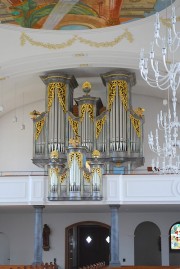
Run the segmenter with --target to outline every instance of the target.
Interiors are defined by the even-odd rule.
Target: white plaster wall
[[[0,126],[1,130],[0,135],[0,149],[1,147],[0,156],[0,171],[37,171],[42,170],[35,165],[31,162],[33,150],[33,123],[30,118],[29,113],[35,109],[39,111],[44,111],[44,100],[24,107],[24,123],[23,120],[23,109],[18,107],[17,111],[17,115],[18,121],[14,124],[13,119],[15,112],[11,111],[0,118]],[[25,125],[25,130],[21,130],[22,123],[26,124]]]
[[[120,245],[120,260],[123,265],[134,265],[134,232],[138,224],[144,221],[150,221],[155,223],[159,228],[161,232],[162,246],[162,264],[167,265],[169,264],[169,256],[168,252],[169,248],[168,243],[168,237],[169,229],[173,223],[179,221],[178,212],[167,213],[159,212],[152,212],[148,213],[144,212],[120,212],[119,217]],[[0,217],[0,232],[7,234],[10,244],[10,264],[31,264],[33,261],[33,246],[34,240],[33,236],[34,230],[34,213],[2,213]],[[56,257],[58,265],[62,268],[64,268],[65,258],[65,228],[74,223],[82,221],[99,221],[110,225],[110,213],[95,213],[97,214],[89,213],[43,213],[43,223],[47,223],[51,227],[50,244],[51,247],[49,252],[43,252],[43,261],[48,262],[53,261]],[[122,259],[126,259],[125,263]]]

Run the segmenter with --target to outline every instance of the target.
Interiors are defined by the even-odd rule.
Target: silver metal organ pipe
[[[88,139],[88,112],[86,112],[86,126],[85,130],[86,134],[86,144],[87,148],[89,148]]]
[[[53,105],[53,138],[52,136],[53,140],[53,150],[55,150],[55,133],[56,119],[56,112],[55,114],[56,110],[56,88],[55,90],[55,95]]]
[[[63,128],[63,123],[61,113],[61,108],[59,104],[59,127],[58,125],[59,130],[59,134],[58,149],[60,153],[61,151],[61,140],[62,142],[61,128]]]
[[[52,150],[52,108],[51,106],[49,113],[49,137],[50,149],[50,153]]]
[[[57,106],[56,104],[57,108],[57,113],[56,111],[57,117],[57,121],[56,130],[57,136],[56,134],[57,138],[56,144],[56,148],[58,151],[59,139],[59,133],[60,135],[59,130],[59,103],[57,99]]]
[[[118,100],[118,91],[116,88],[116,151],[118,151],[119,147],[119,115]]]
[[[122,151],[122,145],[123,141],[122,143],[123,133],[123,113],[122,109],[123,109],[120,98],[119,96],[119,100],[120,112],[120,121],[119,119],[120,125],[120,151]]]
[[[114,152],[115,148],[115,106],[113,101],[112,108],[112,120],[113,124],[112,129],[112,139],[111,137],[112,141],[112,149]]]
[[[127,128],[126,119],[126,112],[123,106],[123,151],[126,151],[126,126]]]
[[[120,151],[120,146],[121,132],[121,127],[120,116],[121,112],[120,114],[121,109],[120,105],[120,101],[119,90],[118,93],[118,132],[119,132],[118,136],[118,140],[119,146],[118,147],[118,151]]]
[[[113,124],[114,126],[113,119],[113,111],[111,106],[110,117],[110,136],[111,150],[113,150]]]

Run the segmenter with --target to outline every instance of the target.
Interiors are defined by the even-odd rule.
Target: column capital
[[[33,205],[34,208],[42,208],[42,209],[46,207],[43,205]]]
[[[114,208],[119,209],[120,207],[120,205],[118,204],[113,204],[108,206],[113,209]]]

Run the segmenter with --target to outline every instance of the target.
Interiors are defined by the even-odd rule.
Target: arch
[[[179,265],[180,263],[180,221],[177,222],[173,224],[172,224],[169,230],[169,265]]]
[[[103,250],[101,254],[97,258],[101,257],[102,260],[98,260],[96,262],[96,257],[93,257],[92,263],[88,260],[86,265],[98,262],[105,262],[107,266],[109,264],[110,250],[109,243],[107,239],[107,238],[110,234],[110,226],[104,223],[96,221],[81,221],[83,222],[78,222],[71,225],[65,228],[65,268],[70,269],[79,267],[83,261],[82,262],[81,257],[85,256],[86,248],[82,243],[82,238],[86,235],[86,231],[98,235],[98,239],[97,236],[93,236],[98,240],[98,244],[94,244],[99,247],[98,248]],[[89,253],[93,252],[93,256],[95,256],[98,251],[94,250],[96,251],[90,251]],[[100,244],[102,244],[102,235],[103,237],[104,241],[103,247],[100,247]],[[88,249],[88,245],[86,243],[87,247]],[[84,252],[82,256],[82,251]],[[89,235],[88,233],[87,236]]]
[[[149,221],[147,221],[140,223],[136,228],[134,234],[134,264],[136,265],[155,266],[160,266],[161,264],[161,239],[160,230],[158,226],[154,223]]]

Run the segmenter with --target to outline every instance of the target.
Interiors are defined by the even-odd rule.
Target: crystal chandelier
[[[141,49],[139,66],[141,75],[144,80],[152,87],[157,87],[162,90],[166,90],[170,88],[174,91],[176,91],[180,84],[180,62],[175,62],[176,55],[180,46],[180,32],[176,32],[176,21],[175,8],[173,5],[172,9],[171,22],[171,28],[168,29],[167,37],[160,35],[160,24],[159,13],[156,13],[156,19],[155,23],[154,36],[155,42],[151,42],[151,47],[149,55],[149,59],[144,57],[144,49]],[[155,60],[155,55],[160,51],[162,55],[162,61]],[[155,50],[155,45],[156,47],[157,50]]]
[[[139,67],[142,78],[152,87],[156,87],[162,90],[171,90],[172,98],[172,116],[169,106],[167,113],[162,113],[162,110],[157,116],[157,127],[155,136],[153,136],[152,130],[148,136],[148,143],[151,150],[158,155],[156,161],[152,159],[152,170],[155,172],[159,172],[165,174],[169,173],[178,174],[180,173],[180,159],[179,154],[180,144],[180,140],[178,140],[178,129],[180,126],[177,115],[176,110],[176,102],[177,104],[176,92],[180,84],[180,62],[175,61],[178,50],[180,46],[180,32],[176,32],[176,21],[175,8],[176,7],[172,6],[171,23],[171,28],[168,29],[166,37],[162,37],[160,34],[160,24],[159,13],[156,14],[155,28],[154,33],[154,37],[155,41],[151,43],[151,47],[149,55],[149,59],[144,57],[144,50],[142,49],[140,54],[140,58]],[[159,49],[162,55],[162,61],[155,60],[155,56]],[[159,140],[159,130],[163,132],[164,140],[161,147]]]
[[[173,97],[172,100],[175,100],[171,103],[173,103],[173,115],[171,115],[171,112],[169,108],[167,114],[165,111],[163,114],[162,109],[160,112],[157,116],[157,124],[158,128],[156,130],[155,136],[153,136],[152,130],[148,136],[148,143],[150,148],[153,152],[157,154],[156,162],[153,158],[152,163],[152,170],[155,172],[159,172],[165,174],[179,174],[180,172],[180,158],[179,154],[180,144],[180,140],[178,140],[178,127],[180,127],[180,123],[178,122],[178,118],[176,114],[175,104],[177,99]],[[159,137],[159,130],[162,131],[162,135],[164,136],[164,140],[162,146],[160,146]]]

